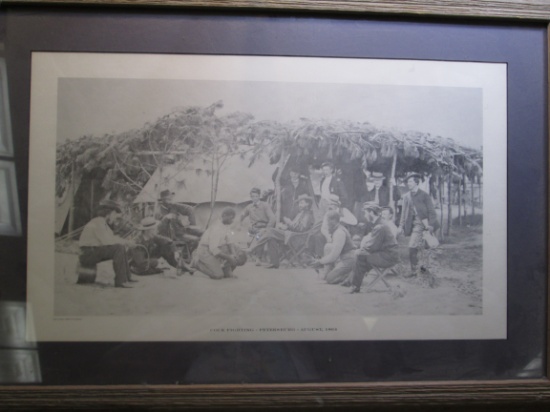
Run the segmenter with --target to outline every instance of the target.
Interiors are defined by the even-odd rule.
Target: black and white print
[[[506,274],[506,150],[505,66],[473,63],[221,56],[173,56],[34,53],[31,137],[30,253],[45,259],[47,290],[37,291],[38,265],[29,265],[30,295],[50,313],[37,322],[38,340],[305,340],[501,338],[505,336]],[[56,177],[44,178],[32,156],[43,149],[42,162]],[[49,226],[32,231],[37,212],[52,217]],[[91,325],[102,325],[102,333],[88,331]]]

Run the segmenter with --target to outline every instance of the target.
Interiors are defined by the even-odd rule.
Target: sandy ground
[[[482,309],[481,294],[481,235],[468,230],[451,243],[443,244],[437,258],[433,263],[432,270],[439,284],[432,288],[407,280],[395,275],[388,277],[393,293],[380,282],[370,291],[357,294],[349,294],[349,289],[338,285],[327,285],[312,268],[290,268],[270,269],[255,266],[251,261],[235,271],[236,279],[213,280],[198,272],[177,277],[173,268],[160,275],[133,277],[139,280],[132,289],[113,288],[114,276],[111,261],[99,264],[96,285],[76,285],[76,270],[77,256],[69,253],[56,253],[55,293],[54,302],[56,316],[95,316],[116,315],[120,316],[159,315],[252,315],[257,316],[300,315],[345,315],[349,314],[366,316],[393,315],[467,315],[480,314]],[[402,262],[407,263],[406,241],[402,239]]]

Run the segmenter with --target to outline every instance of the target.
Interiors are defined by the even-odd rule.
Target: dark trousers
[[[267,250],[269,258],[271,264],[275,266],[279,266],[280,262],[281,251],[280,250],[280,243],[281,242],[276,239],[269,239],[267,242]]]
[[[159,258],[164,258],[168,264],[175,268],[179,267],[176,260],[174,246],[172,243],[169,243],[156,246],[149,256],[146,255],[144,249],[140,247],[135,247],[132,260],[132,269],[137,275],[150,274],[148,271],[157,267]],[[152,275],[160,272],[157,271],[153,271]]]
[[[87,267],[94,267],[99,263],[108,260],[113,260],[113,267],[115,274],[115,287],[129,281],[131,277],[129,268],[127,252],[124,245],[116,244],[117,245],[112,245],[88,247],[81,247],[82,252],[79,259],[82,266]]]
[[[394,256],[385,252],[375,252],[370,254],[365,253],[361,253],[357,255],[352,284],[357,287],[361,287],[364,277],[373,267],[384,268],[392,267],[398,263],[398,256]]]

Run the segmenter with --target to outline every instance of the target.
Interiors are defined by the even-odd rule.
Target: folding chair
[[[373,267],[373,271],[375,272],[374,279],[370,281],[367,285],[366,290],[368,292],[381,280],[386,287],[389,291],[393,290],[391,286],[385,278],[387,276],[391,274],[395,274],[396,265],[388,268]],[[368,276],[370,272],[365,275]]]
[[[305,265],[300,261],[300,257],[307,251],[312,237],[320,232],[322,222],[317,222],[311,229],[305,232],[291,232],[285,240],[286,249],[283,254],[283,258],[287,259],[292,266],[296,266],[298,265],[304,267]]]

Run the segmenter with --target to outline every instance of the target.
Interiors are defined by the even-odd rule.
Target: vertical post
[[[473,223],[473,217],[475,214],[475,208],[474,189],[474,178],[471,178],[470,180],[471,194],[471,208],[472,214],[471,212],[472,218],[472,222],[470,223]]]
[[[74,229],[74,213],[75,209],[74,204],[74,199],[76,191],[75,188],[75,167],[74,160],[71,164],[71,180],[70,201],[69,216],[68,233],[70,237]]]
[[[450,170],[448,180],[448,213],[447,232],[447,236],[450,236],[451,231],[452,217],[452,179],[453,175],[452,170]]]
[[[441,175],[437,175],[437,189],[439,197],[439,227],[442,229],[439,231],[441,238],[444,238],[443,223],[443,182],[441,178]]]
[[[395,208],[393,195],[395,176],[396,165],[397,155],[397,149],[395,149],[392,161],[392,165],[390,178],[389,187],[389,201],[390,205],[394,210]],[[396,213],[395,209],[393,212]]]
[[[457,192],[458,198],[458,220],[459,226],[461,226],[463,221],[462,219],[462,215],[463,211],[462,204],[463,195],[462,191],[463,185],[462,186],[463,180],[463,176],[462,174],[458,183],[458,194]]]
[[[286,154],[286,148],[284,142],[283,143],[281,155],[278,166],[277,173],[275,180],[275,188],[276,210],[276,223],[280,222],[281,218],[281,176],[283,172],[290,157],[290,153]]]
[[[91,180],[90,199],[90,221],[94,216],[94,187],[95,179],[92,178]]]

